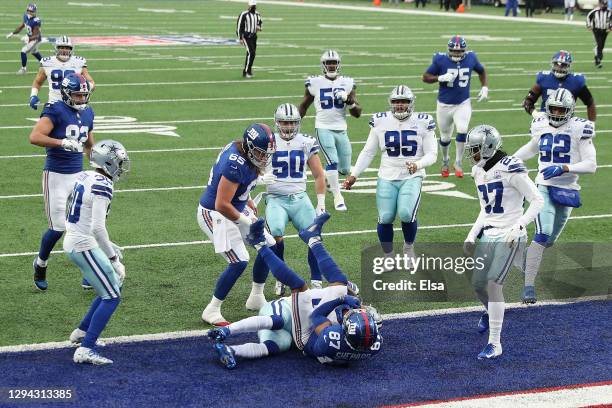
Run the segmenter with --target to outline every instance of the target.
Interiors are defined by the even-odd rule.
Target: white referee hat
[[[255,6],[256,4],[256,0],[248,0],[248,6]]]

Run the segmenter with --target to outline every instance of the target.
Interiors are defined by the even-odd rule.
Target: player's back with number
[[[258,173],[257,169],[249,163],[247,159],[241,155],[239,150],[235,143],[233,142],[225,146],[211,170],[207,186],[200,199],[200,203],[205,209],[214,210],[218,187],[222,177],[224,177],[230,181],[239,185],[231,202],[234,207],[239,211],[243,210],[249,198],[249,193],[257,183]]]
[[[447,104],[457,105],[470,98],[469,97],[471,78],[472,72],[482,73],[484,69],[475,52],[467,51],[464,58],[457,62],[453,61],[446,53],[435,53],[431,64],[427,72],[434,75],[442,75],[450,73],[455,77],[453,81],[443,82],[439,82],[439,88],[438,101]]]
[[[382,337],[378,334],[376,340],[369,349],[362,351],[353,349],[346,340],[342,325],[338,324],[334,324],[327,327],[317,335],[313,333],[304,350],[305,354],[315,358],[323,364],[336,363],[365,360],[379,352],[383,341]]]

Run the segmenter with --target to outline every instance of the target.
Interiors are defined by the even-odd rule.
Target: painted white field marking
[[[68,2],[67,5],[77,6],[90,7],[120,7],[120,4],[106,3],[101,3],[81,2]]]
[[[186,10],[166,9],[157,9],[141,8],[136,9],[141,12],[163,13],[182,13],[193,14],[196,12],[193,10]]]
[[[341,30],[373,30],[377,31],[381,30],[385,30],[386,28],[382,26],[367,26],[360,24],[318,24],[318,27],[323,28],[329,28]],[[282,38],[285,40],[291,40],[286,38]]]
[[[211,240],[198,240],[196,241],[170,242],[149,244],[126,245],[120,247],[125,250],[132,249],[144,249],[170,247],[198,245],[207,244],[211,244]],[[356,235],[374,233],[378,231],[374,229],[369,230],[339,231],[325,233],[324,236],[337,236]],[[464,224],[453,224],[441,225],[419,226],[419,230],[430,230],[452,228],[461,228],[473,226],[473,223],[468,223]],[[596,215],[572,216],[568,220],[582,220],[608,218],[612,218],[612,214],[598,214]],[[4,253],[0,254],[0,258],[34,256],[39,252],[21,252],[19,253]],[[297,234],[284,236],[287,239],[299,238]],[[50,253],[54,254],[60,254],[64,251],[57,250]],[[401,228],[394,228],[394,231],[401,231]]]
[[[208,329],[200,330],[178,331],[149,334],[122,336],[103,338],[106,344],[119,344],[168,340],[197,337],[202,337],[207,335]],[[482,312],[482,306],[475,306],[471,307],[463,307],[417,311],[411,312],[388,314],[382,314],[383,320],[390,320],[407,319],[443,315],[448,315],[477,312]],[[32,351],[49,350],[75,347],[68,341],[62,341],[60,342],[51,342],[4,346],[0,347],[0,353],[16,353]],[[599,296],[595,297],[588,297],[576,299],[570,299],[559,301],[539,301],[533,305],[525,305],[521,303],[506,303],[506,309],[513,309],[533,308],[557,306],[590,301],[603,301],[608,299],[604,296]]]

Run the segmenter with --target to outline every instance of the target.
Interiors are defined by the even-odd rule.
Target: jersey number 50
[[[286,177],[301,179],[303,175],[305,158],[303,150],[293,150],[291,151],[278,151],[274,154],[272,163],[273,167],[273,173],[279,178],[288,178]]]

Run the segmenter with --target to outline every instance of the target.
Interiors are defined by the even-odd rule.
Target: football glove
[[[518,242],[519,238],[526,235],[526,229],[523,225],[519,224],[515,224],[510,228],[507,231],[504,236],[504,241],[508,243],[511,247],[515,242]]]
[[[115,258],[115,260],[111,260],[111,264],[118,279],[119,283],[121,287],[125,278],[126,273],[125,272],[125,267],[118,258]]]
[[[342,299],[344,304],[345,304],[354,309],[360,307],[361,303],[359,299],[359,298],[349,295],[344,295]]]
[[[262,180],[264,185],[271,185],[275,183],[277,177],[271,172],[267,172],[269,173],[265,173],[262,177]]]
[[[549,166],[542,170],[541,173],[543,174],[544,180],[547,180],[561,175],[565,173],[565,170],[560,166]]]
[[[480,92],[479,91],[477,102],[481,102],[487,99],[488,99],[488,87],[486,86],[482,86]]]
[[[6,37],[7,39],[11,38],[14,34],[12,31],[11,33],[7,34]]]
[[[334,99],[338,100],[339,101],[346,102],[348,99],[348,94],[345,90],[341,89],[334,89],[333,96],[334,94]]]
[[[82,151],[82,147],[80,143],[78,141],[70,139],[64,138],[63,140],[62,138],[61,146],[64,150],[74,152],[80,152]]]
[[[469,237],[464,241],[463,247],[463,251],[464,255],[470,257],[473,255],[475,248],[476,244],[474,240]]]
[[[38,97],[39,96],[34,95],[32,96],[31,96],[29,104],[32,109],[37,110],[38,106],[38,104],[40,101]]]
[[[122,248],[115,244],[116,243],[111,242],[111,246],[115,253],[115,255],[119,261],[122,261],[123,259]]]
[[[455,75],[454,74],[449,72],[450,73],[448,73],[441,75],[438,76],[438,82],[450,82],[454,81],[455,77]]]

